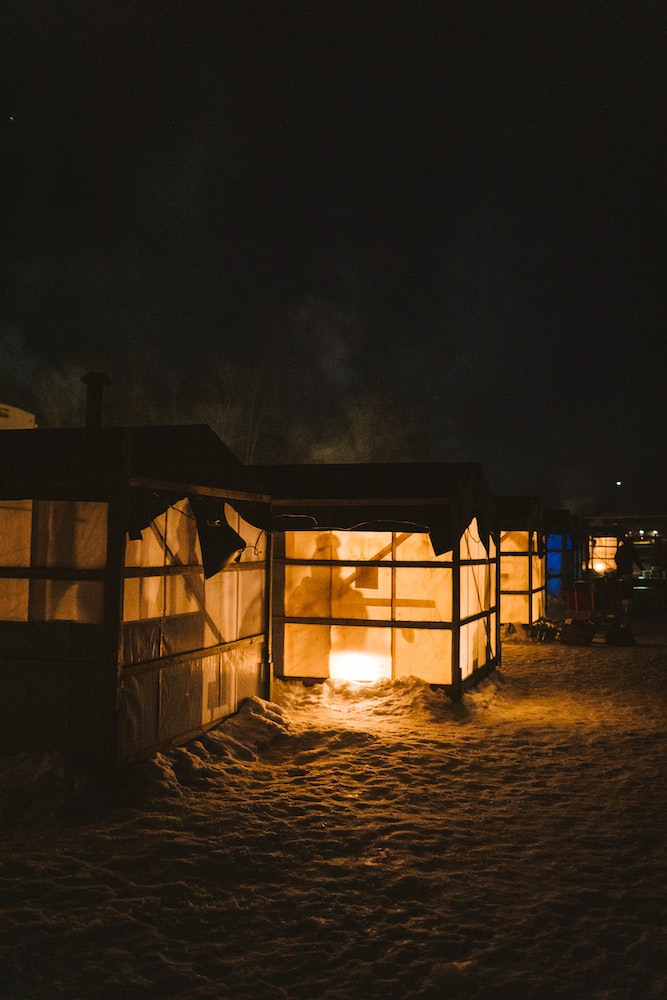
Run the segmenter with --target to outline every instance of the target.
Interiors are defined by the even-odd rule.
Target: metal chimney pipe
[[[82,377],[81,381],[86,384],[87,389],[86,398],[85,428],[89,429],[99,429],[102,425],[102,417],[104,388],[111,383],[109,379],[104,373],[90,372]]]

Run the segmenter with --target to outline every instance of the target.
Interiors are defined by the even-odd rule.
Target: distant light
[[[618,480],[616,482],[616,486],[618,487],[622,486],[622,481]]]
[[[642,537],[645,533],[644,529],[639,529],[639,535],[642,535]]]
[[[652,532],[653,536],[657,536],[659,534],[658,530],[653,530]]]

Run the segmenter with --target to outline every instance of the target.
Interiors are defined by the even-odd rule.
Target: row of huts
[[[500,664],[501,622],[533,623],[572,586],[577,547],[567,512],[551,512],[551,530],[544,531],[544,514],[535,498],[494,498],[478,464],[405,464],[244,466],[207,426],[108,428],[91,419],[84,428],[5,430],[0,442],[0,753],[58,748],[112,772],[159,749],[191,739],[235,712],[245,697],[270,697],[273,678],[377,680],[415,676],[445,689],[454,697]]]

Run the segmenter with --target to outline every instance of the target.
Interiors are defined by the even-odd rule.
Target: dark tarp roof
[[[206,424],[151,427],[6,430],[0,433],[0,499],[28,498],[85,500],[105,499],[115,486],[127,485],[133,478],[170,484],[171,488],[136,486],[131,487],[128,533],[131,538],[140,538],[142,530],[171,505],[187,495],[194,513],[201,545],[205,576],[210,577],[230,561],[246,543],[226,522],[224,497],[198,495],[196,488],[239,490],[238,472],[242,467],[240,461]]]
[[[178,425],[156,427],[1,431],[0,436],[0,494],[1,498],[104,499],[114,484],[134,479],[161,481],[163,488],[133,486],[129,530],[132,537],[179,497],[197,495],[196,487],[244,492],[256,495],[258,500],[230,500],[247,521],[269,531],[315,528],[361,528],[380,530],[428,530],[436,553],[450,551],[474,516],[478,521],[481,537],[486,541],[494,522],[495,504],[480,466],[475,463],[380,463],[358,464],[244,466],[207,425]],[[213,498],[197,501],[194,508],[203,545],[211,555],[207,571],[230,557],[230,546],[242,542],[224,519],[224,500]]]
[[[500,514],[500,524],[501,530],[518,530],[532,528],[539,530],[543,517],[541,499],[535,496],[505,495],[498,498]]]
[[[488,536],[493,524],[495,505],[480,465],[473,463],[371,463],[367,464],[293,465],[254,466],[245,468],[243,476],[246,489],[270,495],[271,521],[270,530],[340,529],[403,530],[407,529],[429,531],[436,555],[451,550],[473,517],[477,518],[482,537],[488,546]]]
[[[228,485],[230,473],[241,468],[241,462],[207,425],[177,425],[172,426],[87,429],[83,428],[6,430],[0,435],[0,492],[7,497],[7,489],[20,490],[24,496],[44,495],[43,490],[46,486],[51,492],[61,483],[66,496],[68,486],[87,484],[93,490],[96,483],[107,483],[114,477],[126,478],[130,476],[221,486]]]

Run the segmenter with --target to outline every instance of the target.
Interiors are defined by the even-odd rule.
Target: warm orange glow
[[[391,663],[387,658],[369,653],[356,651],[331,652],[329,659],[329,672],[331,680],[336,680],[363,683],[373,683],[385,679],[391,679]]]
[[[605,537],[594,538],[590,540],[590,563],[592,570],[599,575],[616,570],[615,556],[618,543],[616,536],[603,536]]]

